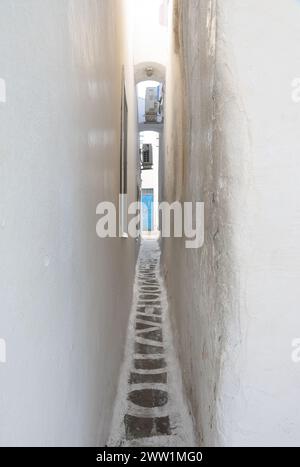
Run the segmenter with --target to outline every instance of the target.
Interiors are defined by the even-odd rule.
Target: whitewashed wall
[[[175,33],[173,52],[168,73],[167,124],[166,194],[169,199],[205,201],[206,238],[204,247],[199,252],[185,250],[183,240],[171,240],[164,243],[167,279],[170,289],[171,307],[178,330],[178,341],[188,395],[192,406],[201,445],[300,445],[300,408],[297,392],[300,382],[300,365],[292,362],[292,340],[300,335],[300,300],[299,277],[300,266],[299,227],[300,195],[298,182],[300,173],[299,145],[300,104],[293,103],[291,82],[300,74],[300,57],[297,51],[300,35],[300,5],[298,1],[266,0],[174,1],[175,15],[174,25]],[[187,126],[180,118],[182,107]],[[178,91],[182,82],[182,98]]]
[[[166,0],[128,0],[133,16],[134,40],[134,45],[133,47],[135,64],[146,62],[156,62],[165,65],[167,58],[167,50],[166,46],[167,34],[167,26],[162,15],[165,10],[165,6]]]
[[[121,73],[122,62],[126,65],[127,95],[130,115],[129,144],[129,194],[132,201],[136,194],[136,123],[132,57],[124,54],[126,29],[121,0],[1,0],[0,5],[0,78],[6,82],[6,99],[0,100],[0,337],[7,341],[7,363],[0,366],[0,445],[103,445],[107,441],[127,326],[134,270],[136,245],[134,240],[100,240],[96,235],[96,206],[101,200],[117,201],[119,192]]]

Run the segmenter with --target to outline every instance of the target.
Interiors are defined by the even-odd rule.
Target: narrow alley
[[[115,410],[112,430],[108,446],[167,446],[171,447],[190,446],[195,446],[195,442],[192,419],[189,413],[183,391],[181,373],[173,344],[166,291],[164,283],[160,270],[160,248],[157,240],[143,240],[137,264],[134,288],[134,296],[128,330],[126,353],[121,376]]]
[[[300,447],[300,134],[300,0],[0,0],[0,447],[91,448],[86,455],[140,452],[156,451],[205,453],[207,447]]]

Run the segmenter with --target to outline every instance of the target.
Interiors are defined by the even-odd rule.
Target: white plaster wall
[[[162,14],[165,10],[166,4],[165,6],[166,0],[129,0],[132,9],[133,19],[134,37],[135,37],[133,50],[134,54],[134,60],[135,64],[146,62],[154,62],[165,65],[167,58],[167,25],[163,19]]]
[[[104,445],[107,439],[123,351],[130,304],[136,249],[135,240],[100,240],[96,235],[96,206],[101,200],[117,201],[119,191],[121,67],[125,60],[129,119],[129,199],[134,200],[136,193],[135,173],[137,148],[133,66],[129,52],[124,56],[126,27],[122,27],[123,1],[117,0],[2,0],[0,4],[0,78],[6,82],[6,100],[0,102],[0,335],[7,343],[7,364],[0,364],[0,445]]]
[[[170,29],[170,55],[167,67],[165,140],[166,144],[165,157],[163,199],[169,201],[204,201],[206,207],[205,244],[201,250],[185,250],[185,239],[163,239],[163,259],[170,300],[170,312],[177,338],[179,356],[181,363],[185,385],[195,423],[199,445],[212,445],[216,442],[217,430],[214,422],[216,411],[216,395],[220,363],[219,336],[221,332],[221,310],[215,310],[216,284],[214,265],[215,255],[213,236],[215,231],[214,222],[209,212],[212,207],[213,184],[212,129],[212,98],[214,59],[214,48],[213,11],[209,9],[210,2],[200,2],[192,0],[184,2],[174,0],[170,5],[170,15],[172,22]]]
[[[291,342],[300,333],[300,294],[299,285],[300,256],[299,235],[300,190],[298,181],[300,173],[299,142],[300,107],[291,100],[291,81],[299,75],[300,59],[296,45],[300,39],[300,3],[294,0],[273,2],[269,1],[227,1],[218,3],[217,102],[217,118],[219,122],[216,137],[219,141],[216,151],[227,159],[225,168],[228,175],[226,198],[231,200],[230,219],[232,223],[233,263],[237,284],[235,296],[238,306],[233,308],[235,323],[229,330],[222,368],[222,391],[226,396],[224,400],[224,443],[243,445],[300,445],[300,407],[297,394],[300,381],[300,367],[291,361]]]
[[[299,76],[300,59],[296,49],[299,38],[300,5],[298,1],[266,0],[174,1],[175,17],[173,24],[175,35],[167,81],[167,91],[165,193],[168,199],[205,201],[205,246],[199,251],[185,250],[183,240],[164,241],[164,256],[173,312],[178,330],[178,342],[187,391],[192,407],[199,436],[199,443],[205,445],[299,445],[300,421],[297,391],[300,381],[300,367],[291,360],[291,341],[300,333],[299,292],[300,249],[299,244],[299,137],[300,106],[292,101],[291,80]],[[187,119],[186,123],[180,119],[181,110]]]

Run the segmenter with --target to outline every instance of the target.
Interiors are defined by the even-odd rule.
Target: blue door
[[[153,190],[146,190],[142,192],[142,230],[145,231],[152,231],[153,229],[153,203],[154,199]]]

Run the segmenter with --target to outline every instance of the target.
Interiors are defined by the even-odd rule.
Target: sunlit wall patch
[[[5,363],[6,363],[6,341],[4,339],[0,338],[0,364]]]
[[[5,103],[6,101],[6,83],[4,79],[0,78],[0,103]]]

